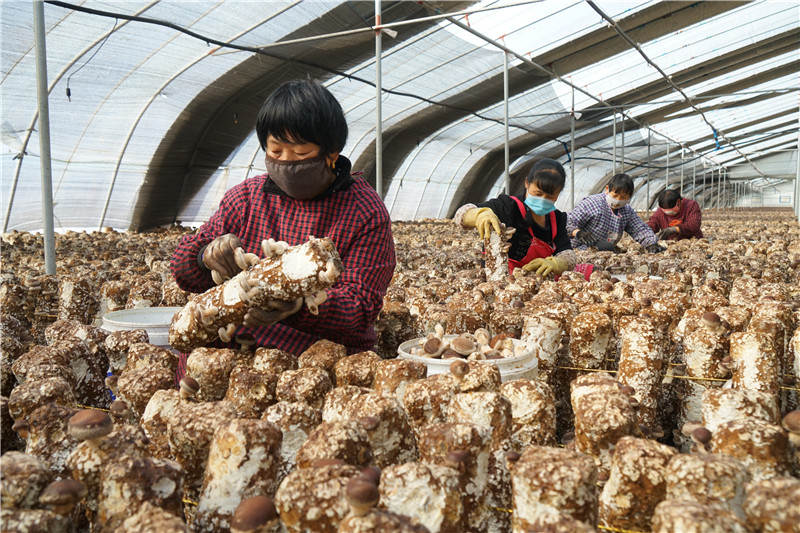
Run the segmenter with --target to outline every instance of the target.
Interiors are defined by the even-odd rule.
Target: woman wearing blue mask
[[[508,252],[510,273],[518,266],[543,276],[552,273],[556,275],[575,268],[576,260],[566,228],[567,216],[555,208],[555,202],[565,185],[566,174],[562,165],[553,159],[542,159],[533,166],[525,181],[525,191],[519,196],[503,195],[479,204],[467,204],[459,208],[454,217],[455,222],[465,227],[475,227],[482,239],[488,237],[491,231],[500,232],[500,222],[517,230],[510,239],[511,246]]]

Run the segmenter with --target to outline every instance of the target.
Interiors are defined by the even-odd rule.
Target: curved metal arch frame
[[[211,53],[205,53],[187,64],[182,68],[177,71],[158,88],[143,106],[140,112],[128,132],[123,143],[119,153],[106,200],[99,223],[100,229],[102,227],[122,160],[130,142],[140,121],[160,93],[182,74],[202,61],[210,57]],[[254,24],[225,42],[230,42],[252,31],[273,18],[299,4],[301,0],[298,0],[273,14],[268,18]],[[159,48],[162,48],[180,36],[177,33],[173,38],[165,41]],[[201,136],[206,136],[207,128]]]
[[[103,40],[126,25],[129,21],[124,21],[112,30],[103,34],[102,36],[87,46],[67,65],[53,78],[48,89],[48,95],[52,93],[56,86],[73,66]],[[8,224],[11,212],[14,202],[15,194],[24,157],[20,157],[18,161],[16,167],[9,197],[9,201],[4,220],[3,227],[3,232],[7,231]],[[22,152],[24,153],[39,117],[38,107],[34,112],[29,126],[22,143]],[[145,12],[158,3],[158,0],[154,0],[143,9],[135,13],[138,15]],[[70,12],[60,19],[62,21],[74,13]],[[27,53],[22,57],[28,56]]]

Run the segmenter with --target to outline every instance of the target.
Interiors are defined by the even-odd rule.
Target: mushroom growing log
[[[230,340],[236,327],[241,325],[249,308],[265,306],[271,300],[291,301],[303,297],[310,311],[316,314],[321,298],[317,296],[335,283],[338,279],[343,267],[332,241],[328,238],[321,239],[310,237],[308,243],[288,248],[282,253],[269,253],[265,258],[255,263],[256,256],[248,260],[246,256],[240,266],[248,266],[232,278],[196,297],[174,315],[169,332],[169,342],[177,350],[188,353],[219,338],[226,342]],[[261,246],[271,252],[275,249],[266,242]]]

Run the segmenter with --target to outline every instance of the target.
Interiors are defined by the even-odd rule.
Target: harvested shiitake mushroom
[[[474,341],[470,337],[466,335],[460,335],[450,341],[450,347],[459,354],[463,356],[467,356],[476,351],[478,347]]]

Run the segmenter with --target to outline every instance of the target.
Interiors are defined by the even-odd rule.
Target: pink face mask
[[[321,155],[313,158],[293,161],[281,161],[266,155],[265,160],[266,168],[270,178],[275,184],[289,196],[295,199],[304,200],[315,198],[328,189],[335,179],[335,174],[328,165],[325,157]]]

